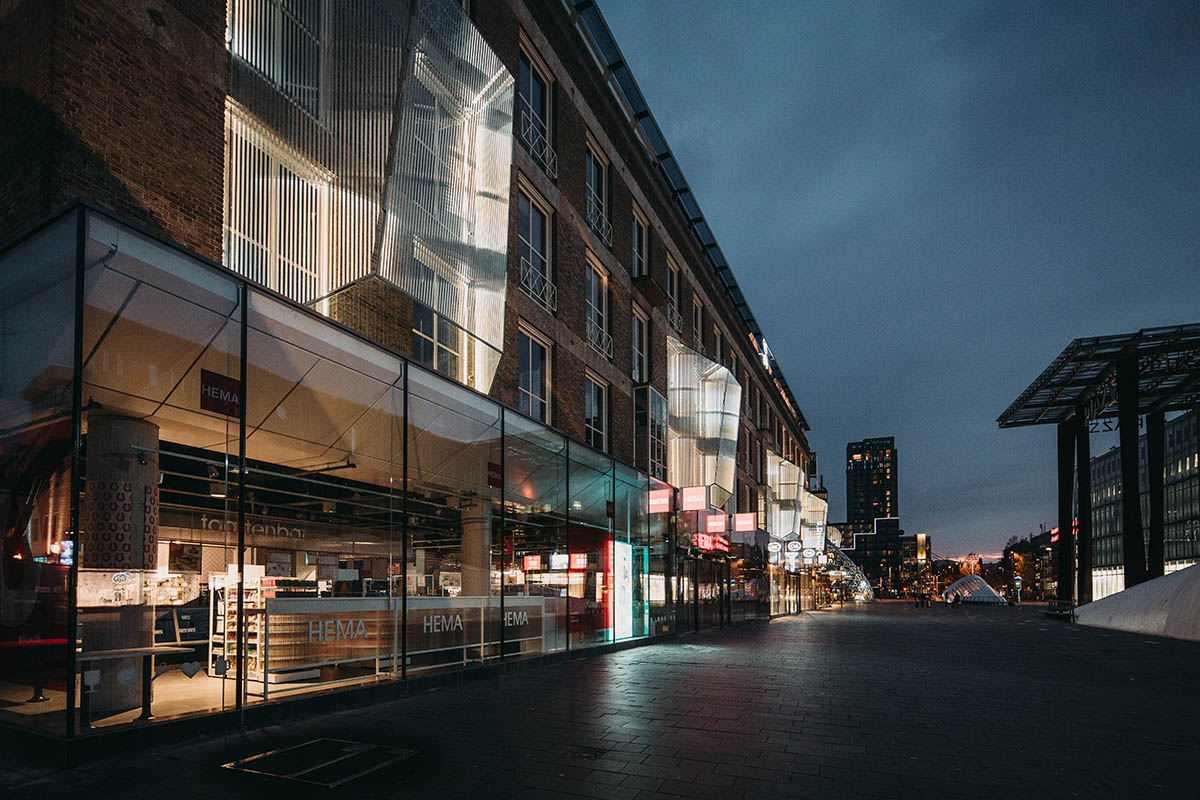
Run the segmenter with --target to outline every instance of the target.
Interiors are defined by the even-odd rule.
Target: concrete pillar
[[[1077,555],[1078,562],[1077,579],[1077,596],[1079,604],[1090,603],[1093,598],[1092,571],[1092,493],[1090,475],[1090,433],[1087,420],[1080,410],[1076,416],[1077,423],[1076,434],[1076,504],[1078,520]]]
[[[1058,485],[1058,519],[1059,537],[1056,550],[1057,564],[1057,597],[1060,601],[1073,602],[1074,546],[1072,531],[1073,512],[1075,421],[1060,422],[1057,427]]]
[[[159,473],[157,425],[142,420],[117,416],[91,415],[87,422],[85,497],[81,508],[78,601],[83,652],[144,647],[153,645],[155,575],[157,555]],[[99,677],[90,699],[94,717],[135,708],[141,704],[140,656],[97,662],[89,668],[93,675],[83,675],[86,684]]]
[[[478,498],[463,501],[461,505],[462,538],[461,547],[462,586],[461,595],[472,597],[485,597],[490,595],[491,581],[492,502],[487,499]]]
[[[1146,415],[1147,429],[1146,440],[1149,505],[1149,527],[1147,579],[1162,576],[1165,570],[1164,522],[1165,415],[1161,410]]]
[[[1117,363],[1117,386],[1123,511],[1122,518],[1124,561],[1124,582],[1126,589],[1146,580],[1146,563],[1140,504],[1139,455],[1139,434],[1138,430],[1139,410],[1138,363],[1136,356],[1127,356]]]

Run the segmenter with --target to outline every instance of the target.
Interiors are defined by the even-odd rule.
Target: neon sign
[[[730,552],[730,545],[728,539],[723,536],[704,533],[697,533],[693,535],[693,544],[700,550]]]

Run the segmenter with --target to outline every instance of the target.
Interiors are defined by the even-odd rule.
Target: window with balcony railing
[[[541,66],[522,50],[519,61],[518,90],[518,106],[519,116],[517,132],[524,147],[551,178],[557,178],[557,156],[550,143],[550,115],[549,104],[551,82]]]
[[[545,206],[523,190],[518,195],[518,220],[519,284],[524,291],[549,311],[557,310],[557,294],[555,285],[550,279],[550,225],[551,215]]]
[[[585,309],[588,340],[590,345],[607,358],[611,359],[613,351],[613,341],[608,329],[609,317],[608,284],[606,275],[596,265],[589,265],[585,279]]]
[[[585,163],[585,186],[586,216],[588,225],[607,246],[612,245],[612,227],[607,215],[608,164],[589,143],[586,150]]]

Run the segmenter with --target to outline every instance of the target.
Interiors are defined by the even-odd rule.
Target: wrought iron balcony
[[[683,325],[683,319],[681,314],[677,308],[674,302],[670,302],[666,307],[665,314],[668,322],[673,329],[678,333],[682,333]]]
[[[613,338],[594,318],[588,317],[588,336],[589,344],[607,358],[611,359],[613,354]]]
[[[599,236],[606,246],[612,246],[612,224],[605,215],[601,206],[594,194],[589,190],[587,194],[587,220],[590,227]]]
[[[557,292],[555,284],[540,270],[527,259],[521,258],[520,262],[519,283],[521,288],[530,296],[549,311],[556,311],[557,305]]]
[[[519,130],[520,138],[533,158],[540,164],[549,177],[557,180],[557,155],[546,138],[543,127],[536,124],[534,118],[527,111],[522,111]]]

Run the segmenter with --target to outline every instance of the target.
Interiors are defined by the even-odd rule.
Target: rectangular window
[[[413,300],[412,356],[414,360],[427,366],[450,378],[461,381],[463,364],[462,353],[463,332],[456,326],[437,314],[430,307]]]
[[[649,245],[648,234],[649,224],[635,205],[633,209],[632,238],[631,271],[634,278],[642,277],[649,274]]]
[[[518,359],[519,377],[518,410],[534,419],[549,424],[550,370],[550,346],[548,342],[524,329],[518,329]]]
[[[666,480],[667,424],[667,406],[665,398],[650,386],[641,386],[634,390],[635,425],[634,462],[636,467],[659,479]]]
[[[641,313],[638,309],[634,308],[632,316],[632,379],[635,384],[649,382],[648,356],[649,322],[647,317]]]
[[[585,380],[585,427],[587,444],[601,451],[606,450],[607,418],[607,384],[589,374]]]
[[[723,341],[721,331],[714,327],[714,352],[713,357],[718,363],[722,363]]]
[[[550,143],[550,81],[548,72],[541,63],[530,57],[523,48],[519,55],[517,132],[523,145],[552,178],[557,176],[557,157]]]
[[[612,338],[609,331],[609,320],[608,283],[606,274],[595,263],[589,263],[585,278],[585,311],[589,343],[608,358],[612,358]]]
[[[547,207],[529,193],[523,190],[518,192],[518,245],[520,286],[532,297],[549,310],[556,310],[556,288],[550,279],[550,213]]]
[[[227,46],[233,54],[250,65],[284,95],[314,117],[319,117],[320,97],[323,0],[231,0],[228,6]]]
[[[680,305],[680,277],[678,268],[668,256],[667,285],[667,293],[669,302],[675,305],[677,309]]]
[[[612,246],[612,227],[607,215],[608,209],[608,163],[599,153],[599,149],[589,136],[585,154],[585,193],[586,217],[588,224],[606,245]]]
[[[699,352],[704,352],[702,330],[703,332],[703,309],[699,301],[694,301],[693,306],[692,331],[693,339],[693,348]]]
[[[235,272],[263,284],[297,302],[307,304],[327,292],[327,239],[330,177],[271,134],[240,106],[229,100],[226,109],[226,144],[225,264]]]

